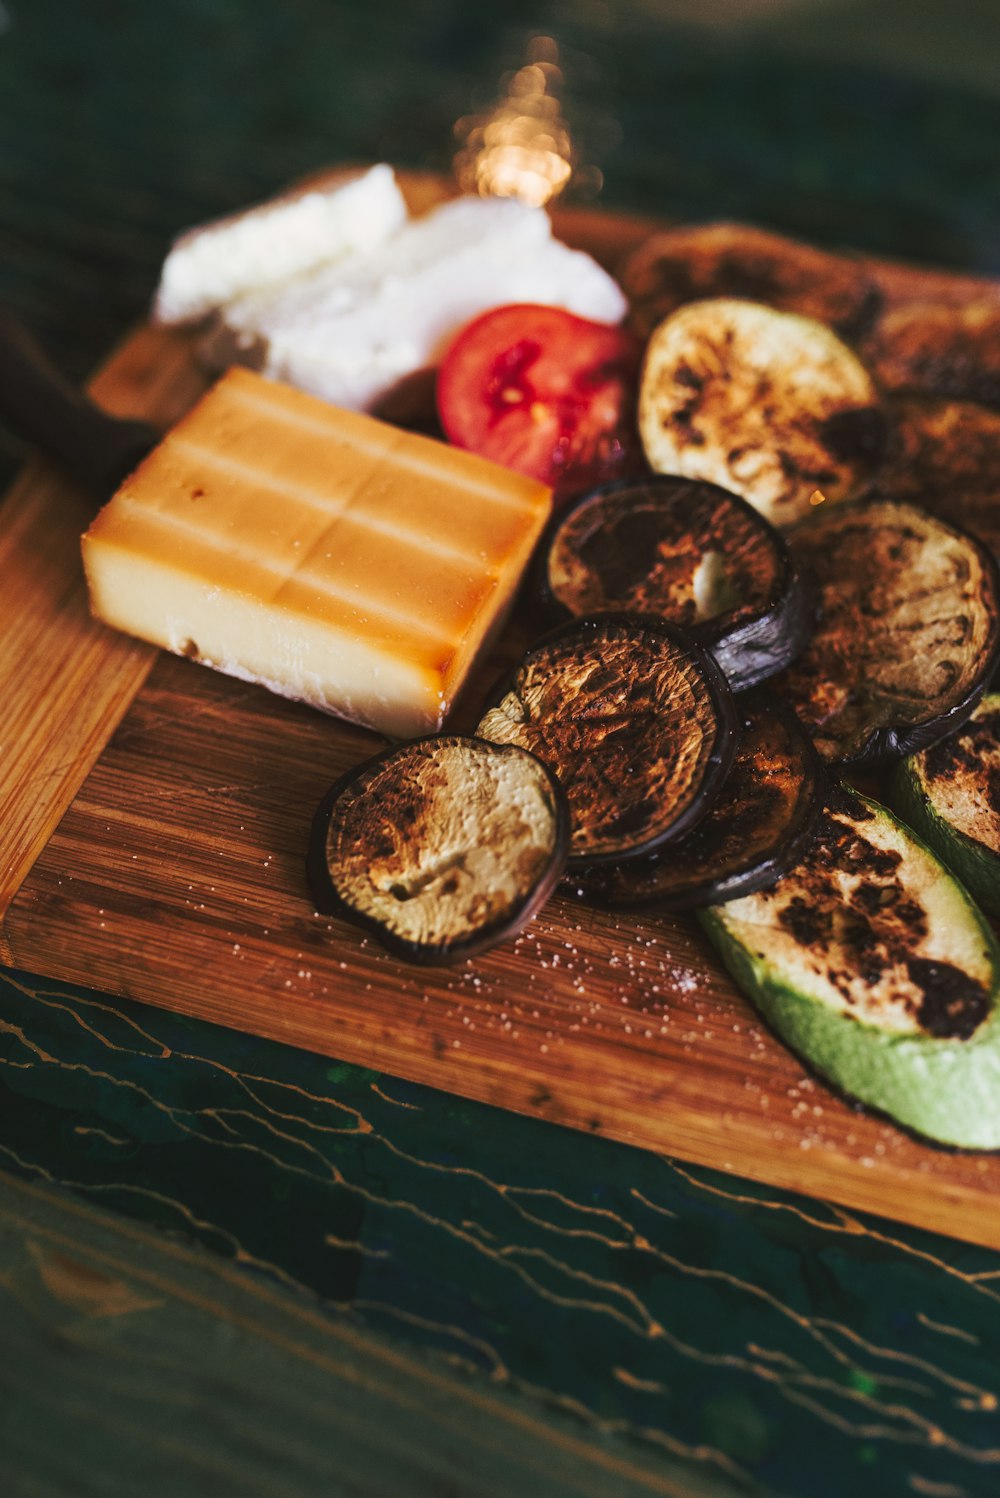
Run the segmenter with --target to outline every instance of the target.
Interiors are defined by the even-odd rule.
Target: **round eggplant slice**
[[[633,325],[646,338],[658,322],[681,305],[696,300],[721,297],[745,298],[828,323],[844,336],[856,336],[868,329],[881,307],[882,295],[859,259],[844,255],[835,255],[787,237],[747,225],[718,223],[685,227],[652,236],[626,259],[618,276],[631,306]]]
[[[847,1093],[923,1135],[961,1148],[1000,1148],[1000,953],[985,920],[968,895],[934,855],[885,809],[841,786],[834,786],[805,858],[772,889],[710,908],[699,919],[732,976],[780,1037],[815,1069]]]
[[[658,326],[648,343],[640,386],[638,428],[652,470],[711,481],[742,495],[773,524],[786,527],[806,515],[818,490],[829,502],[852,498],[866,488],[884,449],[885,421],[871,376],[850,348],[822,323],[751,302],[722,298],[685,305]]]
[[[578,617],[601,611],[620,610],[659,616],[682,626],[710,651],[737,692],[781,671],[798,655],[812,628],[813,616],[782,536],[743,499],[712,484],[681,478],[653,476],[623,481],[586,494],[570,511],[555,517],[540,551],[543,595],[560,611]]]
[[[930,300],[913,302],[884,313],[865,346],[864,357],[883,390],[913,391],[1000,407],[1000,297],[986,295],[959,305]]]
[[[682,836],[703,815],[729,770],[736,747],[736,715],[730,688],[715,662],[680,630],[647,617],[611,614],[575,621],[554,631],[530,648],[477,727],[478,735],[498,743],[516,743],[536,753],[552,770],[567,793],[571,817],[570,863],[574,868],[646,854],[669,839]]]
[[[903,761],[894,772],[891,788],[891,802],[904,820],[932,847],[941,859],[964,884],[985,912],[1000,918],[1000,693],[985,696],[966,724],[955,734]]]
[[[547,768],[526,750],[453,735],[412,740],[373,757],[337,781],[319,806],[312,827],[308,860],[309,882],[318,910],[344,917],[372,933],[387,950],[417,964],[441,964],[465,958],[515,934],[542,905],[560,877],[567,856],[569,819],[565,796]]]
[[[994,560],[977,539],[914,506],[880,499],[820,510],[791,534],[789,544],[801,570],[815,579],[819,595],[818,622],[805,651],[778,681],[826,760],[852,764],[896,758],[940,739],[964,722],[976,705],[996,661],[1000,639],[1000,585]]]
[[[890,432],[887,455],[877,477],[878,492],[885,497],[912,502],[970,531],[988,546],[995,556],[1000,555],[1000,413],[970,401],[958,401],[929,396],[912,395],[895,397],[886,403]]]
[[[687,836],[646,860],[590,869],[565,881],[566,888],[587,901],[604,907],[679,912],[732,899],[770,887],[802,858],[824,803],[825,772],[811,741],[788,706],[763,691],[739,698],[742,728],[735,761],[720,792],[696,827]]]

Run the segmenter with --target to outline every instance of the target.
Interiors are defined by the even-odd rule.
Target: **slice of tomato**
[[[551,486],[559,499],[635,470],[642,462],[634,415],[641,348],[634,337],[620,328],[589,321],[559,308],[516,303],[488,311],[469,323],[451,344],[440,367],[437,384],[438,415],[449,441]]]

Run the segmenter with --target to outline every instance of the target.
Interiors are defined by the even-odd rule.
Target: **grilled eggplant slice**
[[[914,506],[879,499],[817,511],[789,537],[792,553],[803,573],[813,575],[819,590],[819,613],[816,627],[802,654],[778,681],[827,761],[855,764],[896,758],[926,746],[960,726],[976,706],[996,662],[1000,637],[1000,585],[994,560],[977,539]]]
[[[552,632],[530,648],[481,720],[476,733],[493,742],[518,744],[536,753],[552,770],[568,794],[571,817],[570,864],[575,867],[647,854],[668,840],[684,835],[705,811],[728,773],[736,747],[736,715],[728,683],[711,657],[674,626],[643,616],[608,614],[575,621]]]
[[[417,964],[440,964],[463,959],[514,934],[542,905],[560,878],[567,854],[569,819],[565,796],[546,767],[526,750],[456,735],[410,740],[370,759],[337,781],[318,808],[312,827],[308,863],[310,885],[318,910],[344,917],[372,933],[387,950]]]
[[[846,337],[856,337],[868,330],[881,307],[882,294],[858,258],[835,254],[753,226],[728,223],[689,226],[654,235],[630,255],[621,268],[619,278],[630,304],[632,320],[640,335],[647,338],[657,324],[677,307],[695,300],[720,297],[745,298],[825,322]]]
[[[785,527],[806,515],[817,490],[830,502],[851,498],[866,489],[884,450],[885,421],[871,376],[850,348],[822,323],[751,302],[722,298],[685,305],[658,326],[648,343],[640,385],[638,429],[652,470],[711,481],[742,495],[774,524]]]
[[[684,627],[711,652],[737,692],[781,671],[801,650],[812,627],[813,613],[781,535],[741,498],[712,484],[679,478],[652,476],[618,482],[583,496],[569,511],[555,517],[540,550],[543,594],[549,605],[576,618],[600,611],[622,610],[659,616]]]
[[[877,488],[883,496],[912,502],[970,531],[988,546],[995,556],[1000,555],[1000,413],[972,402],[949,400],[931,396],[897,396],[886,403],[890,426],[887,455],[877,477]]]
[[[923,300],[898,307],[882,315],[864,349],[864,357],[883,390],[921,392],[1000,408],[1000,297],[985,295],[958,305],[943,301]]]
[[[899,814],[934,850],[989,914],[1000,917],[1000,693],[985,696],[960,732],[903,761],[894,772],[889,799]]]
[[[646,860],[590,869],[567,880],[565,886],[585,901],[606,907],[677,912],[726,901],[770,887],[802,858],[824,804],[826,776],[813,745],[790,708],[763,690],[740,697],[741,731],[735,761],[721,790],[697,826],[687,836]]]
[[[966,1148],[1000,1148],[1000,954],[986,922],[967,893],[924,845],[883,808],[839,786],[829,798],[814,841],[802,862],[773,889],[708,909],[699,919],[735,980],[782,1039],[811,1066],[851,1096],[931,1139]]]

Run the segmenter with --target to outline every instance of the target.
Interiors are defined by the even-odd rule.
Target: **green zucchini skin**
[[[1000,1148],[1000,950],[978,907],[925,845],[879,804],[856,797],[874,816],[886,818],[911,845],[910,854],[930,877],[950,882],[953,896],[967,921],[969,938],[981,949],[989,970],[987,1013],[968,1039],[943,1038],[930,1032],[896,1033],[858,1019],[796,986],[768,954],[766,934],[750,946],[734,931],[734,910],[766,895],[707,908],[697,918],[732,977],[778,1036],[810,1066],[849,1097],[873,1108],[925,1138],[953,1147],[984,1150]],[[808,857],[786,880],[800,880],[808,900]]]
[[[923,755],[909,756],[894,769],[889,791],[890,803],[902,820],[916,832],[965,886],[987,914],[1000,918],[1000,856],[990,848],[954,825],[934,806],[924,778]],[[971,730],[980,714],[1000,712],[1000,694],[994,693],[983,698],[966,731]]]

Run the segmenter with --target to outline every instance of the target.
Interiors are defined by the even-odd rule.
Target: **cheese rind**
[[[110,625],[172,651],[396,738],[438,730],[479,651],[500,625],[549,511],[550,490],[467,453],[331,406],[236,368],[213,388],[131,476],[93,522],[82,543],[92,611]]]

